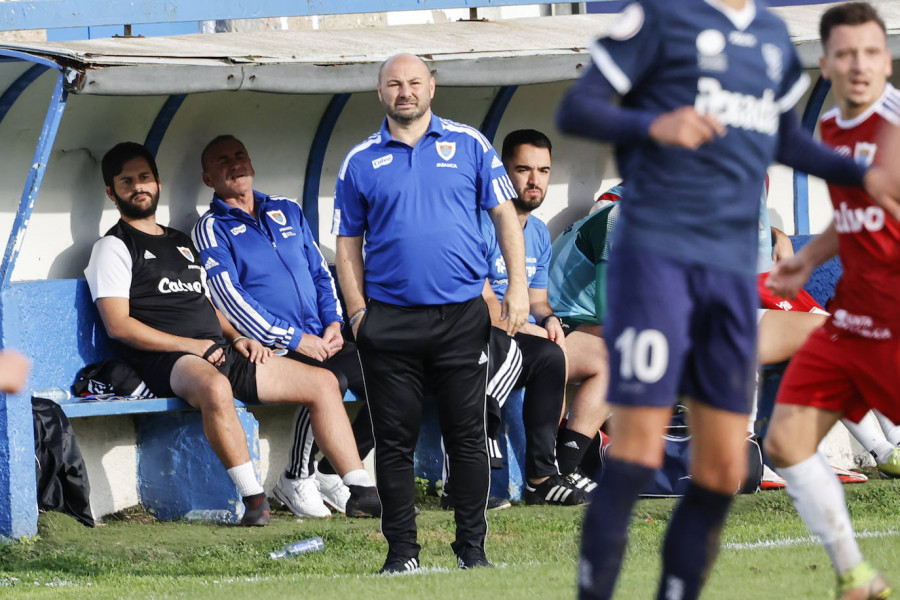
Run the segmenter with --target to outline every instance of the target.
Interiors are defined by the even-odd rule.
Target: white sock
[[[888,441],[895,446],[900,446],[900,426],[895,425],[892,421],[876,410],[872,411],[879,423]]]
[[[895,447],[885,437],[880,427],[867,415],[862,418],[859,423],[853,423],[847,419],[842,419],[842,423],[867,451],[872,454],[878,464],[884,464],[890,457]]]
[[[816,453],[812,457],[792,466],[776,470],[787,482],[786,491],[792,499],[796,509],[809,530],[818,537],[830,558],[836,573],[842,574],[857,566],[863,559],[855,539],[841,484],[821,453]]]
[[[342,479],[344,484],[348,486],[355,485],[355,486],[372,487],[375,486],[368,473],[365,469],[356,469],[345,474]]]
[[[755,387],[752,398],[748,423],[748,433],[753,434],[755,433],[755,422],[757,418],[759,398],[760,394],[760,371],[758,367],[755,374]]]
[[[242,497],[252,496],[257,494],[264,493],[264,489],[259,482],[254,470],[251,461],[231,468],[226,471],[233,481]]]

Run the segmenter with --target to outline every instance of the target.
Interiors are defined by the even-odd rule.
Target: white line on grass
[[[730,542],[722,545],[722,549],[735,550],[751,550],[765,548],[781,548],[802,545],[808,545],[817,544],[818,540],[810,535],[805,537],[799,537],[770,540],[758,540],[755,542]],[[900,536],[900,530],[892,528],[885,531],[874,531],[864,530],[856,533],[855,537],[863,539],[868,538],[883,538]]]

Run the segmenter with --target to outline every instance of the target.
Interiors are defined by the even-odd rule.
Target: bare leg
[[[176,361],[170,379],[170,384],[174,392],[192,406],[200,409],[204,432],[213,450],[227,469],[250,462],[250,458],[245,435],[234,407],[232,389],[228,379],[204,359],[193,355],[184,355]]]
[[[763,316],[759,323],[758,336],[758,355],[761,364],[766,365],[774,364],[787,360],[792,357],[803,344],[811,333],[823,325],[827,319],[825,315],[792,311],[768,310]]]
[[[581,326],[565,338],[568,358],[568,380],[572,383],[581,383],[574,399],[570,406],[567,428],[593,439],[609,413],[606,396],[609,379],[609,360],[606,345],[602,336],[602,329],[598,326]]]
[[[363,467],[356,448],[356,444],[341,396],[337,380],[331,371],[276,356],[257,366],[257,390],[260,401],[271,403],[301,403],[308,407],[315,438],[324,455],[328,458],[338,474],[342,476],[349,472]]]

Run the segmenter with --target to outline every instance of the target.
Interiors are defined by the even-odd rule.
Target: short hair
[[[417,55],[409,53],[403,53],[394,55],[384,60],[379,66],[377,78],[377,85],[381,85],[382,76],[385,66],[396,58],[404,54],[407,54],[417,59],[424,66],[430,77],[433,78],[433,74],[427,62],[421,57]]]
[[[104,182],[107,187],[114,188],[114,177],[121,173],[126,163],[136,158],[143,158],[147,161],[156,180],[159,181],[159,174],[154,156],[146,147],[141,144],[133,142],[121,142],[108,151],[103,157],[101,163],[101,170]]]
[[[203,172],[206,172],[206,161],[208,152],[219,143],[224,141],[231,140],[237,141],[239,143],[244,144],[232,134],[223,134],[215,137],[206,145],[201,153],[201,165]]]
[[[820,37],[823,48],[826,48],[833,28],[842,25],[860,25],[870,22],[875,22],[886,35],[886,28],[884,22],[874,7],[867,2],[844,2],[829,8],[822,16],[820,22]]]
[[[543,133],[533,129],[521,129],[509,133],[505,138],[502,145],[501,160],[506,161],[512,157],[517,147],[524,144],[528,144],[540,148],[546,148],[552,156],[552,144],[548,137]]]

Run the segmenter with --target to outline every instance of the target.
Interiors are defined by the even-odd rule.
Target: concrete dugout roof
[[[441,86],[494,86],[542,83],[574,79],[587,59],[586,45],[606,29],[615,15],[599,14],[532,18],[501,21],[461,21],[448,23],[339,30],[204,34],[159,38],[113,38],[71,42],[0,45],[0,50],[15,51],[52,62],[67,68],[68,93],[127,96],[237,90],[299,94],[322,93],[348,93],[373,90],[379,62],[398,52],[411,52],[429,59]],[[817,25],[824,5],[774,8],[788,24],[806,68],[816,68],[820,54]],[[883,0],[875,2],[889,29],[889,41],[894,57],[900,56],[900,3]]]

